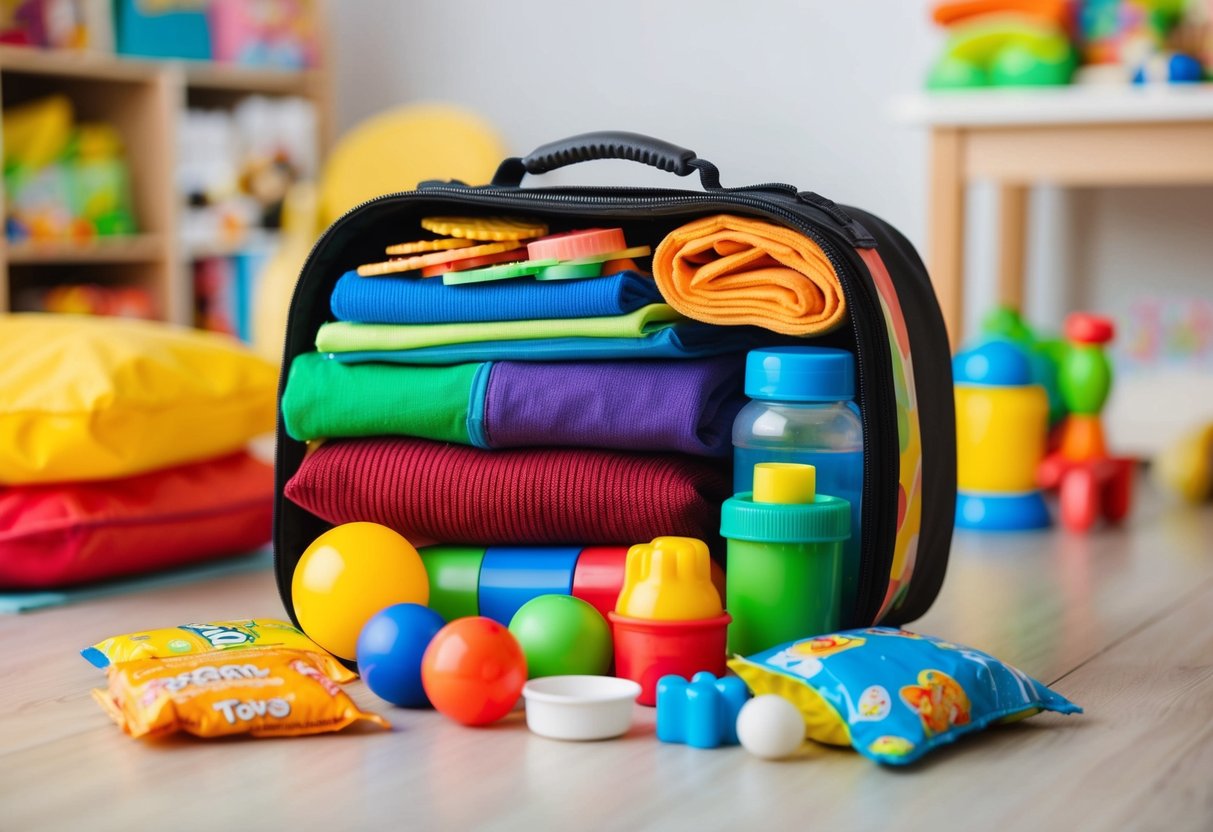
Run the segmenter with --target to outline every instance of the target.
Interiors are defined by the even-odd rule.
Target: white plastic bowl
[[[568,675],[538,678],[527,682],[522,691],[526,704],[526,717],[528,728],[538,735],[554,739],[584,741],[614,738],[626,733],[632,721],[633,705],[642,689],[635,681],[608,676]]]

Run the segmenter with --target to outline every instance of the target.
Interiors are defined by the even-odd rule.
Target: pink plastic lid
[[[533,260],[549,259],[568,260],[587,258],[602,254],[607,254],[627,248],[622,228],[591,228],[554,234],[531,242],[527,244],[528,259]]]

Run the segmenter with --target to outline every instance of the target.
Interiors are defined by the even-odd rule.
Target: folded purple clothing
[[[731,449],[731,425],[743,404],[744,356],[735,354],[705,359],[669,361],[627,361],[571,363],[496,362],[489,373],[484,403],[482,433],[487,448],[549,446],[557,445],[638,450],[676,451],[703,456],[725,456]]]

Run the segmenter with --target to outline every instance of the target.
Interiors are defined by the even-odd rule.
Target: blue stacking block
[[[478,598],[479,614],[507,626],[518,609],[534,597],[550,594],[571,594],[575,569],[582,547],[491,547],[486,550],[480,568]]]
[[[709,672],[698,672],[689,683],[684,678],[674,675],[663,676],[658,682],[656,708],[656,733],[660,741],[670,743],[683,743],[696,748],[715,748],[722,745],[735,745],[739,742],[736,732],[736,724],[739,711],[750,696],[748,688],[740,678],[732,677],[717,678]]]

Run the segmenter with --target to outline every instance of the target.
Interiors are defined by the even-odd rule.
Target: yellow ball
[[[305,633],[318,644],[336,656],[351,660],[356,659],[356,642],[365,623],[380,610],[397,603],[428,604],[429,584],[425,566],[415,548],[400,534],[382,525],[368,522],[355,522],[340,525],[322,534],[305,550],[295,569],[292,582],[292,597],[296,615]]]

